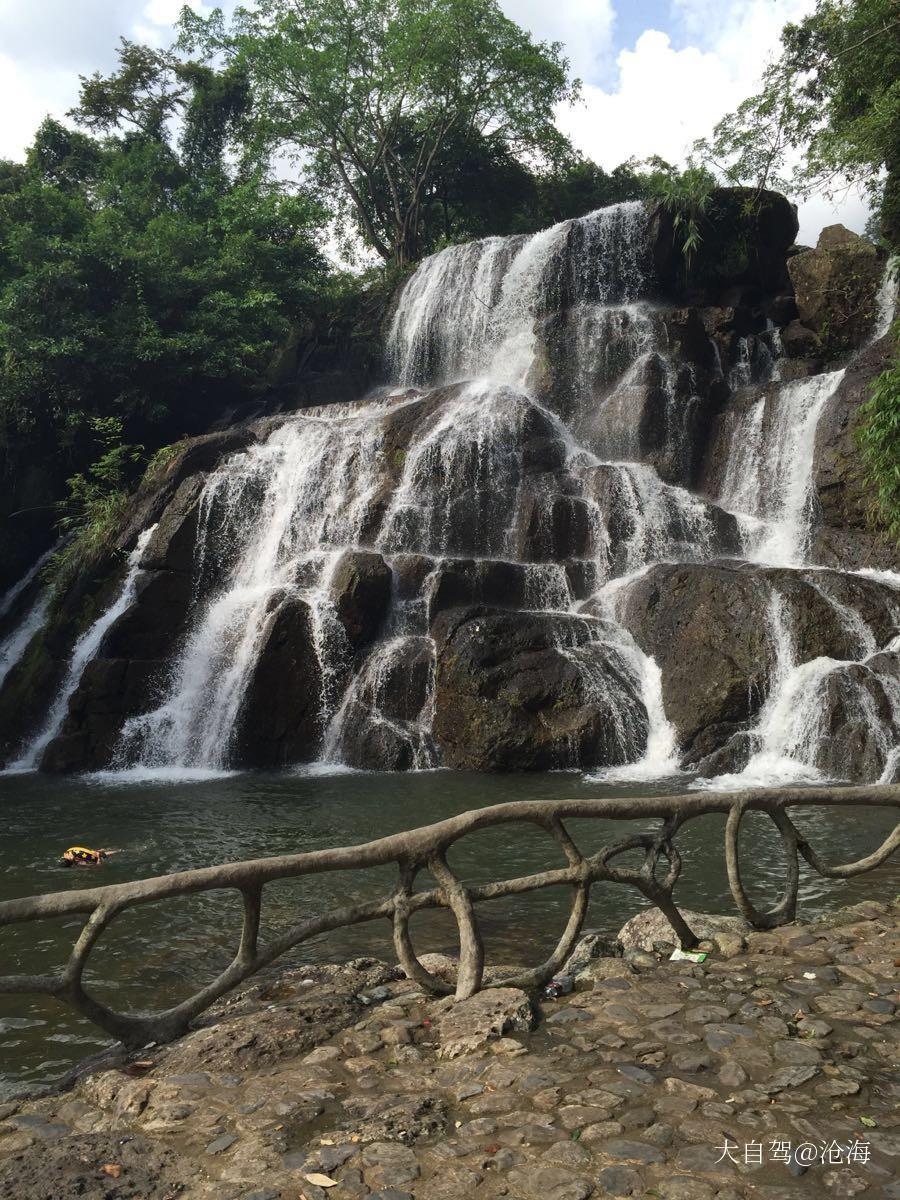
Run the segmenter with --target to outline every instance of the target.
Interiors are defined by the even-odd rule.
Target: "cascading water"
[[[141,557],[155,527],[151,527],[141,534],[134,549],[129,556],[126,575],[116,598],[75,643],[61,687],[42,727],[17,760],[12,764],[11,769],[24,771],[36,769],[48,745],[60,731],[68,709],[68,705],[78,686],[85,668],[95,656],[107,632],[115,621],[125,612],[134,600]]]
[[[60,544],[56,543],[40,555],[23,577],[7,590],[0,599],[0,620],[9,614],[19,597],[33,584],[58,548]]]
[[[20,661],[33,638],[43,627],[46,621],[50,598],[47,590],[39,585],[40,574],[58,548],[58,544],[52,546],[40,556],[22,578],[15,583],[0,599],[0,620],[12,614],[19,618],[0,644],[0,687],[14,666]],[[33,592],[36,586],[38,590],[22,613],[18,611],[21,607],[18,602],[28,592]]]
[[[523,387],[534,360],[536,320],[554,306],[552,297],[564,289],[569,303],[620,305],[642,298],[648,271],[644,206],[637,201],[599,210],[575,221],[566,221],[528,238],[492,238],[446,249],[425,260],[400,294],[389,333],[388,352],[393,374],[402,385],[477,377]]]
[[[729,460],[720,499],[723,506],[744,518],[752,517],[744,550],[751,561],[797,567],[808,561],[810,532],[812,524],[812,474],[818,423],[826,404],[840,384],[845,372],[841,370],[779,385],[749,407],[733,435],[734,454]]]
[[[280,425],[266,442],[229,460],[207,480],[201,503],[201,527],[198,540],[223,575],[209,600],[201,604],[192,631],[168,681],[163,701],[155,710],[129,721],[122,734],[121,762],[137,760],[154,767],[222,768],[228,765],[243,696],[259,652],[273,603],[293,593],[310,604],[327,711],[338,702],[329,685],[347,650],[343,631],[334,616],[328,596],[329,577],[341,547],[359,543],[369,503],[379,481],[375,466],[383,427],[376,418],[386,407],[382,404],[356,410],[343,408],[303,414]],[[195,568],[201,576],[205,565],[202,557]]]
[[[828,723],[834,708],[833,690],[839,690],[841,706],[867,734],[869,758],[882,763],[881,780],[889,781],[900,766],[900,672],[897,661],[900,638],[879,650],[876,635],[859,613],[829,592],[827,584],[810,572],[803,572],[837,615],[842,628],[856,644],[856,657],[845,659],[822,656],[799,662],[784,600],[774,591],[769,617],[777,650],[768,698],[749,737],[753,750],[743,771],[714,778],[711,786],[776,785],[841,777],[827,750],[833,735]],[[845,368],[784,384],[776,381],[748,406],[734,428],[719,501],[740,520],[746,558],[759,563],[796,568],[809,566],[815,503],[813,472],[818,425],[822,414],[844,379]],[[869,344],[886,334],[893,318],[897,295],[895,264],[889,263],[882,276]],[[893,622],[900,620],[900,574],[861,570],[858,575],[873,577],[897,594]]]
[[[706,564],[727,556],[799,573],[808,563],[814,514],[813,468],[818,420],[843,378],[840,371],[787,383],[777,382],[778,332],[770,327],[742,343],[723,367],[718,346],[710,341],[711,368],[745,393],[715,505],[670,479],[688,479],[681,446],[694,410],[695,369],[675,357],[664,312],[652,303],[653,278],[643,205],[629,202],[527,237],[492,238],[444,250],[421,263],[395,301],[386,349],[397,388],[361,402],[308,410],[281,419],[260,442],[224,461],[205,481],[199,506],[194,599],[185,634],[158,685],[155,706],[125,721],[115,761],[120,768],[225,769],[240,761],[245,708],[273,630],[286,610],[305,615],[314,649],[316,754],[328,763],[422,769],[442,763],[434,729],[442,611],[473,604],[537,615],[585,706],[604,713],[605,778],[657,778],[679,772],[678,734],[666,713],[661,667],[623,623],[620,600],[656,563]],[[900,702],[875,634],[865,619],[813,572],[808,573],[856,656],[800,661],[787,599],[772,584],[768,624],[774,641],[766,701],[744,736],[750,748],[746,769],[724,781],[820,776],[830,696],[836,690],[873,727],[871,758],[884,773],[893,768]],[[337,588],[348,556],[375,558],[392,581],[385,609],[364,639],[350,627]],[[33,766],[58,730],[81,672],[110,622],[77,645],[63,692],[22,763]],[[141,555],[138,551],[113,617],[123,610]],[[753,379],[772,380],[757,398],[749,394]],[[655,455],[661,442],[671,451],[664,471]],[[649,417],[656,421],[654,445],[646,444]]]
[[[782,594],[772,589],[768,617],[774,652],[774,665],[769,683],[769,694],[750,738],[753,749],[745,768],[738,773],[715,778],[714,786],[768,786],[820,781],[835,775],[830,758],[828,688],[836,685],[843,693],[843,704],[867,732],[872,754],[883,773],[889,772],[896,757],[897,730],[900,726],[900,676],[891,665],[881,670],[876,636],[859,614],[830,595],[825,584],[812,577],[810,581],[836,613],[850,641],[856,641],[856,657],[842,660],[823,655],[806,661],[799,661],[790,611]]]
[[[19,624],[0,645],[0,687],[14,666],[20,661],[32,639],[45,624],[49,605],[49,596],[45,593],[41,593],[30,607]]]

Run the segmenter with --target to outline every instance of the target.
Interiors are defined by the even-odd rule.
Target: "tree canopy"
[[[9,511],[45,504],[65,493],[64,480],[90,471],[98,453],[108,456],[115,436],[125,445],[153,446],[204,427],[216,413],[256,389],[275,345],[316,301],[327,273],[314,236],[324,217],[318,204],[304,189],[287,190],[262,173],[235,170],[227,146],[244,104],[240,82],[232,71],[178,63],[171,55],[123,42],[118,73],[85,80],[75,118],[91,135],[48,119],[40,127],[24,164],[0,163],[0,473]],[[137,467],[128,453],[112,456],[124,487]],[[21,517],[8,523],[14,545]],[[41,479],[23,490],[22,479]]]
[[[318,0],[306,5],[287,0],[261,0],[251,9],[239,9],[229,28],[218,10],[207,19],[186,9],[182,18],[182,47],[225,59],[252,91],[256,144],[291,154],[309,173],[336,212],[353,215],[369,245],[385,260],[403,265],[420,255],[424,214],[439,175],[492,156],[528,166],[550,164],[569,148],[554,124],[554,107],[577,96],[558,43],[538,42],[503,14],[495,0]]]

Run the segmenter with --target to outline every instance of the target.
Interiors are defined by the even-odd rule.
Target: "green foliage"
[[[301,5],[289,0],[261,0],[251,8],[239,8],[229,28],[218,10],[207,19],[185,8],[181,19],[181,45],[188,50],[202,49],[209,61],[225,61],[247,81],[253,101],[251,142],[261,151],[286,153],[311,173],[323,198],[338,217],[352,216],[369,244],[383,259],[403,264],[415,260],[422,252],[424,210],[437,199],[442,175],[445,194],[454,176],[492,157],[516,175],[515,162],[551,163],[568,147],[554,124],[554,106],[576,96],[558,43],[537,42],[503,14],[495,0],[313,0]]]
[[[875,525],[884,529],[889,536],[900,541],[900,319],[894,323],[891,333],[897,344],[894,360],[876,380],[871,397],[861,408],[862,422],[857,431],[857,439],[863,454],[867,470],[867,482],[873,490],[871,513]]]
[[[541,168],[518,159],[505,143],[473,134],[460,137],[451,131],[434,163],[431,180],[423,192],[419,210],[416,246],[420,255],[431,253],[443,246],[472,239],[536,231],[603,206],[648,195],[647,179],[635,163],[624,164],[609,173],[569,149]],[[355,236],[364,236],[364,232],[356,222],[351,227]]]
[[[804,194],[820,191],[830,195],[853,184],[865,189],[881,212],[883,235],[895,248],[900,242],[900,10],[895,0],[817,0],[815,11],[798,24],[787,24],[782,33],[782,54],[765,72],[762,92],[748,100],[716,126],[711,140],[697,144],[702,160],[714,166],[732,182],[748,183],[757,188],[794,186]],[[800,166],[792,169],[800,151]]]
[[[90,490],[104,482],[97,475],[115,466],[114,446],[96,446],[104,422],[117,422],[120,444],[154,446],[203,429],[216,414],[257,390],[276,344],[316,310],[327,268],[315,242],[324,217],[321,207],[302,187],[290,193],[238,150],[249,97],[239,70],[178,61],[173,55],[123,42],[116,73],[83,80],[81,103],[73,115],[93,133],[76,131],[48,118],[41,126],[24,165],[0,164],[0,476],[13,481],[34,461],[40,462],[57,497],[68,487],[70,503],[95,510],[101,525],[112,505]]]
[[[146,463],[141,483],[150,483],[162,476],[171,462],[176,458],[183,448],[183,442],[179,441],[161,447],[154,452]]]
[[[798,105],[796,85],[790,66],[782,59],[767,68],[764,78],[765,88],[761,93],[748,98],[716,125],[711,140],[698,141],[693,148],[701,161],[715,168],[730,184],[750,186],[760,193],[766,189],[787,190],[793,185],[787,162],[791,149],[805,136],[805,121]]]
[[[703,241],[703,220],[709,208],[716,183],[714,177],[705,168],[691,164],[681,173],[665,164],[661,164],[660,168],[651,174],[648,185],[652,194],[672,216],[675,242],[688,271]]]
[[[122,421],[117,417],[93,417],[88,423],[96,445],[97,456],[85,472],[79,472],[67,481],[68,497],[60,504],[63,514],[58,524],[65,540],[62,547],[51,560],[45,573],[59,591],[79,572],[99,561],[111,550],[126,510],[135,467],[142,457],[143,447],[122,443]]]

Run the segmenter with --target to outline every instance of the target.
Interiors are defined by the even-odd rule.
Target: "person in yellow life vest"
[[[79,866],[99,866],[114,852],[106,849],[93,849],[77,846],[67,848],[59,860],[59,865],[66,867]]]

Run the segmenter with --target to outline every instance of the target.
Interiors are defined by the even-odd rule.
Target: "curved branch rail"
[[[483,986],[484,953],[476,912],[477,903],[561,885],[573,888],[572,910],[555,950],[544,963],[496,982],[528,988],[542,985],[564,964],[578,940],[594,883],[610,882],[634,886],[665,915],[684,949],[698,941],[672,898],[683,864],[673,839],[687,821],[709,814],[725,814],[725,854],[729,883],[737,908],[753,928],[768,929],[795,919],[799,881],[799,856],[824,877],[844,879],[881,866],[900,845],[900,823],[875,852],[855,862],[833,866],[824,863],[791,821],[788,809],[859,804],[900,809],[900,786],[887,786],[702,793],[665,797],[506,803],[472,811],[437,823],[355,846],[232,863],[121,884],[0,902],[0,926],[76,914],[88,915],[64,968],[57,975],[0,975],[0,994],[46,994],[66,1003],[130,1047],[171,1040],[186,1031],[191,1021],[228,991],[308,938],[339,928],[380,919],[392,922],[396,956],[407,974],[429,992],[467,998]],[[120,1013],[106,1006],[84,989],[83,974],[90,955],[113,920],[130,907],[217,889],[236,889],[243,897],[243,922],[238,947],[230,964],[208,985],[174,1007],[152,1014]],[[381,900],[343,907],[298,923],[261,946],[259,936],[265,886],[272,881],[347,869],[362,869],[394,863],[398,870],[397,886]],[[545,830],[561,849],[566,865],[534,874],[468,887],[455,875],[446,858],[451,847],[471,832],[510,823],[527,823]],[[753,811],[767,813],[779,830],[785,855],[786,885],[781,900],[767,912],[758,911],[743,886],[739,858],[739,834],[744,815]],[[458,925],[460,952],[456,989],[428,971],[417,956],[408,926],[413,913],[436,908],[450,909]],[[591,855],[582,854],[563,823],[566,819],[661,820],[656,831],[631,834]],[[636,869],[615,864],[620,855],[636,850],[644,852],[644,863]],[[415,893],[415,878],[427,869],[437,887]]]

